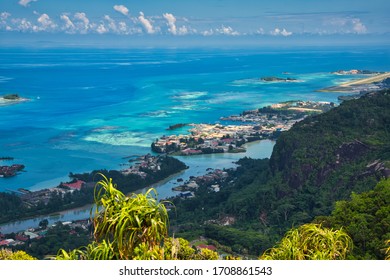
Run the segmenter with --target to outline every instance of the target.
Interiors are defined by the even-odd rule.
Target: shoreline
[[[22,103],[29,101],[31,100],[26,98],[12,99],[8,99],[1,97],[0,98],[0,107],[3,106],[8,106],[17,104]]]
[[[265,158],[269,157],[273,147],[274,141],[270,140],[261,140],[247,143],[246,144],[248,149],[246,153],[242,154],[218,154],[202,155],[191,157],[185,157],[179,156],[178,159],[184,158],[189,161],[184,163],[191,168],[189,168],[178,172],[169,176],[169,180],[166,178],[153,184],[149,187],[136,190],[132,193],[139,193],[150,188],[153,185],[158,194],[158,199],[164,200],[173,196],[174,192],[170,189],[177,184],[175,178],[183,178],[183,180],[187,180],[190,176],[198,176],[206,170],[206,166],[210,168],[209,160],[213,158],[214,162],[213,168],[221,167],[228,168],[235,164],[232,163],[245,156],[256,158]],[[5,233],[9,233],[16,232],[37,226],[40,221],[44,219],[48,219],[50,224],[53,224],[59,221],[69,221],[90,218],[90,209],[95,204],[87,204],[71,209],[63,210],[43,215],[36,215],[31,217],[0,224],[0,232]]]
[[[357,79],[347,82],[342,83],[338,85],[324,88],[317,90],[319,92],[347,92],[355,91],[359,90],[353,87],[355,86],[359,86],[370,85],[374,83],[383,81],[385,79],[390,78],[390,72],[385,72],[385,73],[374,75],[370,77],[363,78]]]

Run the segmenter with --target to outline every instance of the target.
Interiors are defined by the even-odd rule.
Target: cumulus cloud
[[[200,32],[203,36],[210,36],[214,34],[214,30],[212,29],[208,29],[210,30],[207,30]]]
[[[286,36],[290,36],[294,33],[287,31],[284,27],[283,29],[275,28],[274,30],[270,32],[271,35],[276,36],[283,36],[288,37]]]
[[[355,18],[351,20],[352,28],[355,33],[359,34],[363,34],[367,32],[367,28],[366,27],[358,18]]]
[[[45,14],[40,15],[37,20],[40,25],[40,28],[37,29],[47,31],[49,30],[53,30],[56,29],[57,25],[57,24],[53,22],[49,16],[50,15],[43,13]]]
[[[327,32],[329,33],[350,33],[363,34],[367,32],[367,28],[366,27],[361,21],[359,18],[351,17],[333,17],[325,20],[324,22],[324,26],[333,28],[335,29]]]
[[[7,20],[8,18],[9,16],[10,18],[11,14],[7,12],[3,12],[1,13],[0,14],[0,20]]]
[[[68,33],[74,33],[76,28],[74,24],[71,20],[66,14],[62,14],[60,17],[60,18],[64,23],[64,27],[62,29],[66,31]]]
[[[91,28],[90,21],[87,16],[84,12],[78,12],[74,14],[75,23],[74,21],[74,23],[78,31],[83,34],[87,33],[90,29]]]
[[[255,35],[256,34],[264,35],[265,33],[264,29],[263,28],[259,28],[259,29],[255,31]]]
[[[148,34],[152,34],[156,32],[156,31],[151,23],[152,22],[147,19],[146,19],[143,12],[140,12],[138,19],[141,23],[144,28]]]
[[[237,36],[241,34],[240,33],[236,31],[234,31],[232,27],[228,26],[229,27],[222,26],[222,27],[216,30],[219,33],[225,35],[233,36]]]
[[[25,7],[27,7],[28,6],[30,2],[37,2],[37,0],[21,0],[17,3],[19,3],[19,5],[21,5]]]
[[[116,11],[126,16],[128,16],[129,12],[128,8],[126,6],[122,5],[115,5],[114,4],[113,9]]]
[[[164,13],[163,16],[167,21],[168,27],[169,27],[168,31],[173,34],[176,35],[177,33],[176,23],[176,19],[173,14],[168,13]]]
[[[31,31],[34,29],[34,25],[31,22],[24,18],[20,19],[21,18],[15,18],[17,19],[12,19],[11,21],[13,28],[10,28],[15,31],[19,31],[24,32]]]
[[[176,25],[177,18],[172,14],[170,13],[166,13],[162,15],[167,22],[168,28],[168,32],[174,35],[185,35],[189,33],[190,32],[188,27],[184,26],[184,25],[178,28]]]

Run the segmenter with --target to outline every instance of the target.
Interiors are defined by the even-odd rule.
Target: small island
[[[177,124],[171,125],[165,130],[175,130],[181,128],[182,128],[189,125],[190,124],[184,123],[179,123]]]
[[[22,97],[17,94],[13,93],[9,94],[6,94],[2,96],[0,96],[0,106],[9,105],[18,103],[23,102],[29,100],[27,99]]]
[[[297,82],[298,80],[294,78],[289,78],[291,77],[284,78],[272,76],[269,76],[265,77],[261,77],[260,79],[261,81],[270,82]]]
[[[25,167],[24,165],[20,164],[14,164],[10,166],[0,166],[0,178],[4,178],[16,176],[18,173],[18,172],[22,171]]]

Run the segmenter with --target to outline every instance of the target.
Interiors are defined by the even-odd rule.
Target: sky
[[[179,0],[8,0],[0,0],[0,45],[15,42],[33,43],[38,41],[69,42],[88,42],[92,44],[96,42],[113,42],[112,37],[117,42],[134,42],[157,45],[170,41],[173,45],[183,43],[208,42],[212,44],[222,44],[238,42],[285,42],[286,44],[299,41],[330,42],[364,41],[368,38],[386,44],[390,42],[390,18],[387,13],[390,9],[390,0],[329,0],[325,1],[307,0]]]

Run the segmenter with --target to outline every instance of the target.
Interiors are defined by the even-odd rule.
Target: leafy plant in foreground
[[[317,224],[304,224],[298,228],[289,230],[278,245],[264,252],[260,259],[275,260],[330,260],[345,259],[348,253],[352,250],[353,244],[352,239],[342,230],[333,230],[325,228]]]

